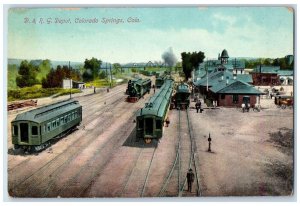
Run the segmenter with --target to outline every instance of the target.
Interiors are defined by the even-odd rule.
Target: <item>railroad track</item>
[[[170,187],[170,180],[175,177],[177,171],[177,192],[176,196],[180,197],[183,196],[201,196],[200,184],[199,167],[198,169],[197,164],[195,152],[196,146],[191,123],[189,117],[188,110],[185,111],[187,117],[181,116],[181,112],[182,113],[179,109],[178,114],[178,142],[176,148],[176,155],[172,166],[157,196],[162,197],[166,194],[168,187]],[[186,189],[185,191],[187,181],[186,174],[189,168],[192,168],[195,175],[195,180],[193,184],[193,190],[190,194]],[[188,138],[184,138],[184,132],[182,123],[184,118],[186,118],[186,126],[187,126],[186,130],[188,134]],[[187,147],[188,146],[189,154],[186,153]],[[189,146],[185,144],[188,140]],[[186,161],[188,163],[186,166]]]
[[[75,154],[79,154],[80,150],[81,149],[74,151],[70,148],[72,148],[77,145],[79,145],[79,147],[83,148],[93,142],[95,140],[92,138],[86,140],[86,138],[81,138],[80,140],[84,141],[79,144],[79,142],[78,141],[74,141],[65,151],[56,156],[38,169],[35,172],[21,180],[15,183],[15,187],[14,185],[11,189],[14,191],[15,190],[28,181],[35,175],[39,173],[43,173],[49,167],[57,160],[64,157],[63,156],[66,154],[66,151],[69,151],[71,155],[70,154],[68,158],[67,156],[67,161],[64,161],[63,164],[58,167],[57,167],[55,171],[63,167],[78,155]],[[118,98],[117,100],[113,102],[113,104],[111,104],[103,108],[101,111],[102,114],[106,112],[111,109],[114,105],[116,103],[118,102]],[[84,130],[78,130],[80,131],[76,133],[76,136],[80,136],[78,138],[82,136],[86,133]],[[23,164],[19,164],[18,167],[22,167]],[[99,115],[99,114],[96,116],[101,116],[101,114]],[[124,109],[124,110],[125,111],[127,108]],[[25,164],[27,161],[24,162],[24,163]],[[106,125],[109,126],[109,125],[110,124]]]
[[[145,159],[141,159],[142,153],[145,152],[145,144],[143,141],[143,145],[139,152],[135,161],[135,163],[120,193],[120,197],[126,197],[126,190],[128,189],[128,185],[133,181],[134,177],[135,170],[137,170],[139,163],[142,164],[145,162]],[[145,190],[148,180],[148,179],[151,169],[152,164],[157,147],[157,145],[154,146],[151,157],[149,163],[148,168],[147,166],[145,173],[141,175],[143,176],[144,174],[145,178],[139,188],[138,195],[140,197],[144,197]]]
[[[72,178],[71,178],[64,184],[62,188],[55,190],[55,196],[60,195],[64,197],[71,197],[69,193],[68,192],[70,191],[69,187],[74,184],[74,182],[87,172],[91,173],[89,176],[88,180],[84,182],[80,182],[80,188],[73,192],[72,197],[84,197],[89,188],[90,188],[95,180],[101,173],[103,169],[109,162],[112,155],[118,148],[122,146],[123,141],[124,137],[127,137],[130,133],[132,129],[128,129],[128,124],[123,124],[120,130],[125,132],[115,138],[111,138],[107,141],[99,148],[94,153],[95,155],[84,164],[79,171],[74,174]],[[122,110],[119,111],[119,113],[124,114],[134,105],[131,104],[125,104],[125,107],[122,107]],[[54,183],[52,180],[42,196],[47,197],[48,195],[49,188],[51,188]],[[98,163],[92,167],[91,165],[95,163],[99,159],[104,159],[103,164]],[[135,117],[135,114],[133,114],[128,118],[128,122],[132,122]],[[104,154],[106,155],[101,154],[101,151],[105,149],[110,152]],[[107,149],[110,145],[112,149]],[[59,172],[56,174],[59,175]],[[52,178],[55,180],[56,178]]]
[[[96,108],[91,109],[93,110],[86,108],[89,106],[87,105],[83,105],[83,113],[86,109],[87,111],[84,113],[88,112],[88,114],[84,115],[83,116],[82,122],[81,125],[85,125],[93,119],[95,119],[95,117],[102,115],[106,112],[110,110],[112,107],[112,105],[114,105],[119,102],[121,102],[124,98],[122,95],[121,97],[115,96],[118,94],[122,92],[122,90],[118,90],[120,91],[115,92],[113,96],[114,97],[118,97],[109,101],[107,101],[107,100],[112,97],[107,96],[103,97],[106,99],[98,99],[98,102]],[[9,172],[19,167],[20,167],[31,159],[33,157],[29,157],[29,158],[24,160],[13,167],[8,169],[8,173]],[[106,101],[108,102],[105,107],[99,109],[100,106]],[[12,160],[11,159],[8,163],[8,165],[10,161],[14,161]],[[67,136],[66,134],[64,137]],[[97,110],[97,114],[96,112]]]

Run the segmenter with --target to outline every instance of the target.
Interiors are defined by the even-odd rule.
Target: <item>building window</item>
[[[15,125],[13,127],[13,134],[17,136],[18,134],[18,127],[19,126]]]
[[[32,126],[32,129],[31,134],[34,135],[38,135],[38,127],[36,126]]]
[[[225,99],[225,94],[221,94],[221,99]]]
[[[233,95],[233,103],[236,104],[238,103],[238,95]]]
[[[162,121],[160,120],[156,120],[156,129],[161,129],[162,127]]]

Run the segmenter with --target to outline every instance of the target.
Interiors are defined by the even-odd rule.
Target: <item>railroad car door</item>
[[[20,123],[20,129],[21,135],[20,133],[21,141],[22,142],[27,142],[28,144],[29,140],[29,136],[28,127],[28,123]]]
[[[148,135],[153,135],[153,119],[151,118],[145,118],[145,134]]]

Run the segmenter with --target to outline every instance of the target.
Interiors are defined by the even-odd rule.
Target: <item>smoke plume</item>
[[[177,59],[173,52],[172,47],[169,48],[169,49],[162,54],[162,58],[164,61],[166,65],[171,66],[169,67],[175,66],[175,65],[177,61]]]

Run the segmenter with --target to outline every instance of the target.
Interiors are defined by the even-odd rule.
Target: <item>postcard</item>
[[[39,7],[14,6],[7,10],[7,106],[7,192],[10,198],[136,198],[197,197],[199,201],[203,197],[253,197],[294,196],[294,190],[294,59],[294,21],[295,11],[292,6],[236,6],[196,5],[186,6],[159,6]]]

